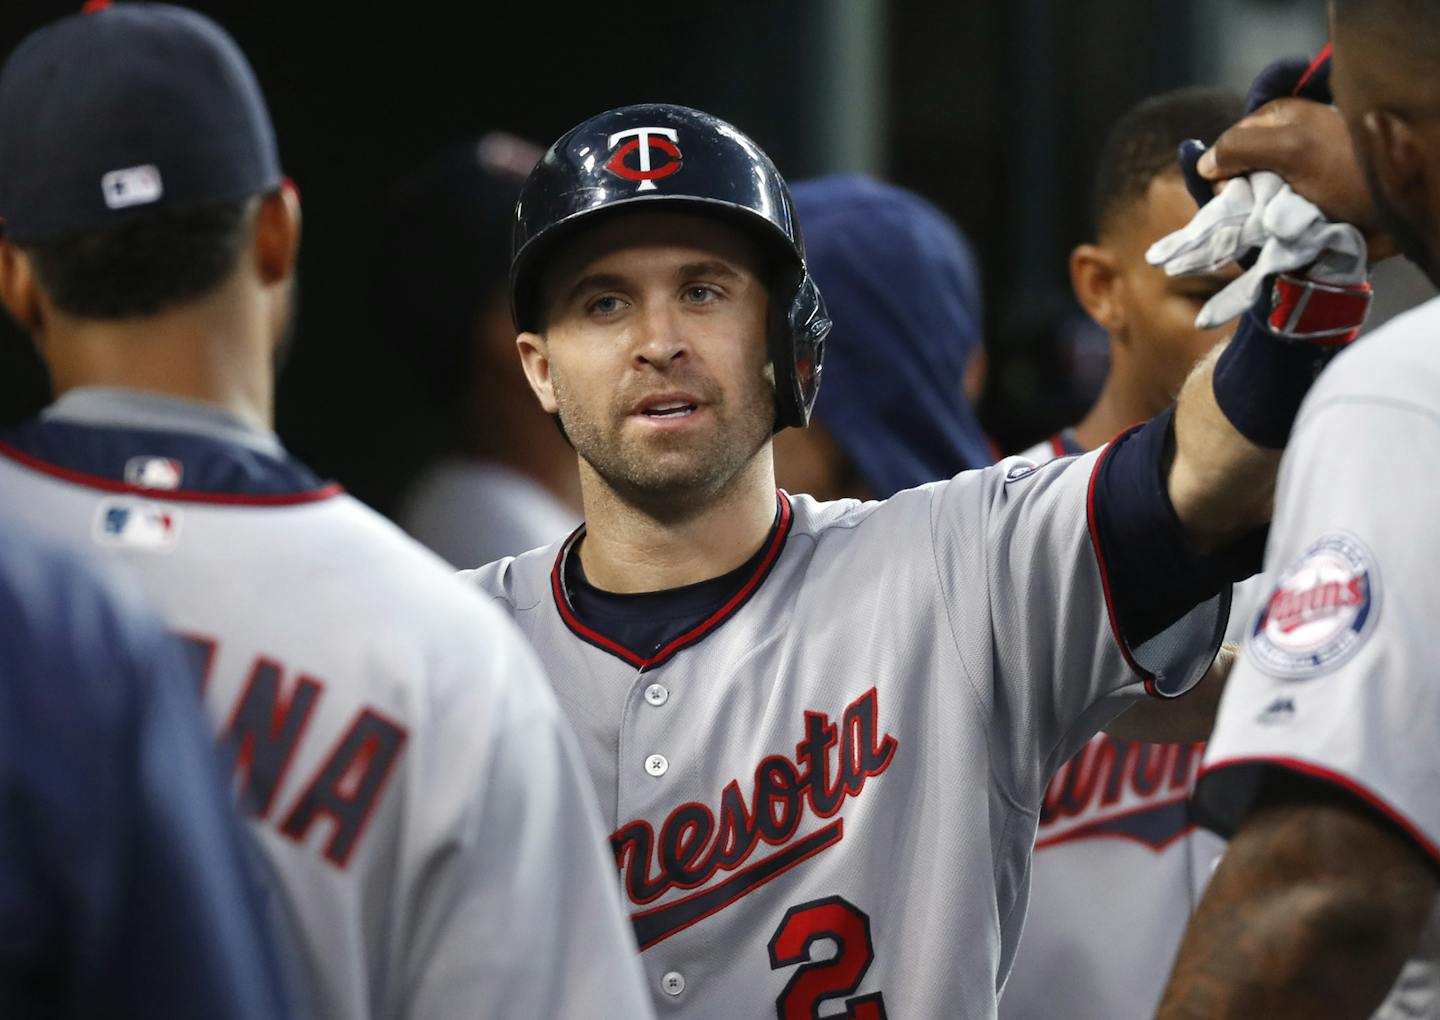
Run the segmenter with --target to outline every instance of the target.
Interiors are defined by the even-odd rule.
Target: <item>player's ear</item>
[[[31,260],[25,252],[10,242],[0,239],[0,302],[8,313],[23,330],[33,335],[42,332],[43,322],[43,306]]]
[[[547,413],[558,414],[558,403],[555,399],[547,341],[541,333],[523,332],[516,337],[516,344],[527,379],[542,407]]]
[[[255,220],[255,253],[257,273],[264,284],[273,285],[287,282],[293,274],[298,256],[301,227],[301,212],[298,192],[287,178],[280,188],[260,198]]]
[[[1088,315],[1106,331],[1113,334],[1121,331],[1124,324],[1123,305],[1119,295],[1120,284],[1117,261],[1113,253],[1103,245],[1083,244],[1073,250],[1070,257],[1070,272],[1073,291],[1077,299]]]
[[[1416,127],[1399,114],[1376,109],[1363,115],[1361,125],[1376,186],[1390,205],[1406,211],[1424,209],[1429,198],[1430,176],[1433,171],[1428,165],[1425,145]]]

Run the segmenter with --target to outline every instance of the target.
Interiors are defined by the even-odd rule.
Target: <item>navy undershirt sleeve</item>
[[[1228,585],[1260,571],[1268,528],[1260,527],[1223,550],[1204,555],[1192,547],[1170,499],[1166,479],[1173,450],[1173,408],[1114,440],[1097,469],[1093,492],[1092,519],[1099,553],[1108,576],[1113,613],[1126,644],[1133,648],[1165,630],[1197,606],[1219,594]]]

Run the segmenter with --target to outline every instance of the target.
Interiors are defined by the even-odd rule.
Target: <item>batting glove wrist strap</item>
[[[1372,298],[1372,288],[1367,279],[1353,284],[1328,283],[1289,273],[1276,275],[1272,285],[1266,324],[1271,332],[1286,341],[1307,343],[1324,348],[1339,348],[1353,341],[1358,335],[1368,315]]]
[[[1212,377],[1212,387],[1216,403],[1229,422],[1243,437],[1262,448],[1281,449],[1286,445],[1299,408],[1316,377],[1337,348],[1304,342],[1288,343],[1268,328],[1269,303],[1265,301],[1240,318],[1233,338],[1217,360]]]

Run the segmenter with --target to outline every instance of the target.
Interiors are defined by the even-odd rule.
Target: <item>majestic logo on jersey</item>
[[[607,145],[612,154],[604,168],[625,180],[639,182],[639,191],[656,189],[655,180],[670,176],[681,169],[684,160],[678,144],[678,133],[675,129],[655,127],[641,127],[614,133],[607,138]],[[665,159],[657,164],[651,151],[658,151]],[[636,163],[632,166],[628,160],[632,153],[636,155]]]
[[[1264,725],[1278,725],[1289,722],[1295,715],[1296,710],[1294,699],[1289,697],[1281,697],[1273,700],[1255,720]]]
[[[161,552],[173,549],[178,540],[182,512],[177,508],[130,498],[109,498],[99,501],[92,533],[97,544]]]
[[[1377,576],[1367,549],[1353,536],[1337,532],[1327,535],[1307,550],[1298,563],[1284,574],[1255,622],[1247,648],[1255,663],[1266,672],[1284,678],[1304,678],[1334,667],[1356,649],[1378,612]]]
[[[142,488],[172,490],[180,488],[183,477],[183,464],[178,460],[163,457],[143,456],[130,458],[125,464],[124,477],[129,484]]]
[[[1079,839],[1125,838],[1162,851],[1191,828],[1187,804],[1199,771],[1204,745],[1154,745],[1117,740],[1101,733],[1055,774],[1049,785],[1042,805],[1036,850]]]
[[[799,839],[795,838],[807,818],[831,819],[849,798],[859,796],[867,779],[887,770],[899,744],[891,735],[880,736],[876,690],[872,689],[845,708],[838,726],[824,713],[804,713],[804,738],[795,746],[795,756],[770,755],[755,770],[748,797],[736,779],[721,791],[718,811],[697,802],[677,806],[661,824],[658,837],[648,820],[635,820],[612,834],[611,843],[632,903],[650,904],[672,890],[706,887],[699,892],[631,916],[642,951],[731,904],[782,873],[838,843],[844,834],[841,817]],[[780,848],[756,860],[750,860],[761,845]],[[712,882],[723,871],[729,877]]]

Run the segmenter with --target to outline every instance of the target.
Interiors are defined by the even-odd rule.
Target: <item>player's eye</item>
[[[606,294],[593,299],[587,306],[587,311],[594,314],[603,315],[610,315],[620,311],[624,303],[620,298],[614,295]]]
[[[718,297],[716,290],[710,285],[689,285],[683,293],[685,302],[696,304],[702,304],[709,303]]]

